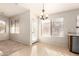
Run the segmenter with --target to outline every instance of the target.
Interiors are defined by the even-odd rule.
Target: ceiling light
[[[41,20],[45,20],[48,19],[48,14],[46,14],[46,12],[44,8],[44,4],[43,3],[43,7],[40,17]]]

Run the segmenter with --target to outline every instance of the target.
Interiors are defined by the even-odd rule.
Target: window
[[[42,30],[41,35],[44,37],[50,37],[50,20],[41,20],[41,24],[42,22],[41,27]]]
[[[13,33],[19,33],[19,20],[11,20],[10,32]]]
[[[20,32],[19,25],[19,20],[15,20],[15,33],[19,33]]]
[[[52,19],[52,36],[57,37],[62,37],[64,34],[64,26],[63,28],[64,25],[63,20],[64,22],[64,18],[56,18]]]
[[[77,23],[76,28],[76,32],[79,33],[79,16],[77,16]]]
[[[1,20],[0,21],[0,33],[5,33],[6,31],[6,25],[5,21]]]
[[[33,37],[36,37],[37,35],[37,30],[38,24],[37,26],[37,21],[33,20],[32,20],[32,31]]]
[[[60,17],[58,18],[54,18],[51,20],[47,19],[49,20],[41,20],[41,36],[44,37],[51,37],[49,36],[56,37],[63,37],[64,35],[64,18]]]

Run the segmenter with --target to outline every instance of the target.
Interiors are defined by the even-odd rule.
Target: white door
[[[32,43],[34,43],[38,41],[38,20],[34,19],[32,21]]]

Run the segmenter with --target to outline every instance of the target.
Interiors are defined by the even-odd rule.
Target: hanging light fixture
[[[43,3],[43,7],[42,12],[40,16],[41,21],[42,20],[44,20],[48,19],[48,16],[45,12],[44,5]]]

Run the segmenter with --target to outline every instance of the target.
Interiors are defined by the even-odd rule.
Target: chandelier
[[[44,8],[44,4],[43,3],[43,7],[40,17],[41,20],[45,20],[48,19],[48,15],[46,13]]]

